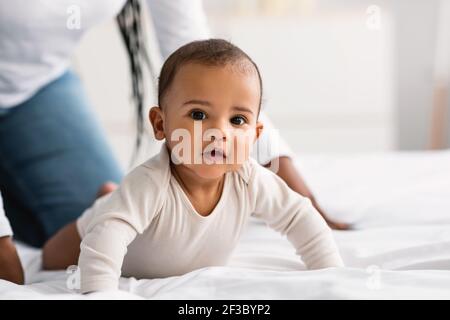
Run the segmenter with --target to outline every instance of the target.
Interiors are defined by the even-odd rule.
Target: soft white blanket
[[[27,285],[21,286],[0,280],[0,299],[138,299],[142,298],[159,299],[427,299],[450,299],[450,152],[422,152],[343,156],[300,156],[302,172],[317,195],[323,207],[335,218],[354,223],[355,231],[336,231],[335,236],[347,267],[342,269],[327,269],[315,271],[305,271],[302,263],[286,240],[257,220],[252,220],[228,266],[204,268],[179,277],[149,280],[121,279],[121,291],[107,292],[81,296],[71,289],[76,282],[72,282],[75,276],[64,271],[54,272],[44,272],[40,270],[40,251],[18,244],[19,252],[25,268]]]

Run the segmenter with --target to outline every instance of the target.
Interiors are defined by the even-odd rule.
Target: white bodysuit
[[[212,212],[207,216],[201,216],[194,208],[178,182],[171,173],[169,155],[165,144],[158,155],[143,163],[128,174],[116,191],[97,200],[91,208],[87,209],[77,221],[77,227],[82,239],[79,263],[81,275],[81,292],[117,289],[120,275],[142,278],[159,278],[180,275],[202,267],[224,265],[227,261],[236,245],[251,215],[262,219],[272,228],[286,235],[309,269],[342,266],[343,263],[336,246],[330,229],[308,199],[291,190],[279,177],[252,159],[248,160],[238,172],[230,172],[226,174],[221,198]]]

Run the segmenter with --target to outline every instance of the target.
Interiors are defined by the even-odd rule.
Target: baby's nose
[[[224,141],[228,140],[229,132],[230,131],[228,125],[225,123],[216,123],[214,127],[210,129],[209,135],[212,141],[222,140]]]
[[[211,135],[211,137],[212,141],[221,140],[226,141],[227,139],[227,138],[226,134],[221,131],[218,131],[221,133],[215,133]]]
[[[220,141],[224,142],[228,140],[228,130],[226,127],[218,126],[214,126],[214,127],[207,130],[204,134],[205,139],[207,139],[211,141],[220,142]]]

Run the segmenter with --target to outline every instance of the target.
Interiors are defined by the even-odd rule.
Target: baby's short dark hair
[[[207,39],[209,40],[194,41],[182,46],[170,55],[165,62],[161,70],[158,85],[158,105],[161,106],[165,96],[176,74],[183,65],[192,62],[212,66],[223,66],[229,64],[237,64],[242,63],[242,67],[248,66],[248,61],[253,66],[257,74],[260,86],[260,94],[259,107],[261,107],[262,95],[262,79],[258,68],[255,62],[242,50],[228,41],[221,39]]]

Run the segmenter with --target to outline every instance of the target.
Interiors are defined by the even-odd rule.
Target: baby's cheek
[[[237,136],[238,144],[243,148],[248,149],[253,145],[255,138],[255,134],[253,130],[242,130],[240,131],[242,133]]]

